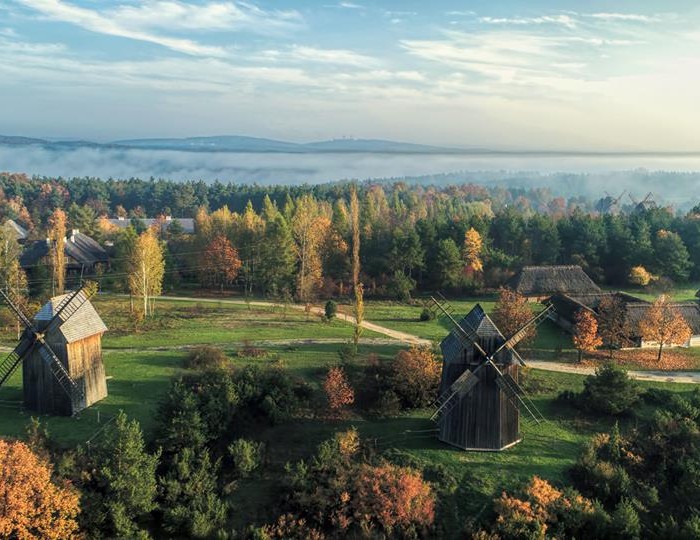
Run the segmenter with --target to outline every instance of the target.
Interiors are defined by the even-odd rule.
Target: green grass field
[[[128,317],[128,299],[101,296],[94,302],[111,331],[104,337],[104,357],[108,380],[109,397],[75,418],[42,417],[52,436],[63,446],[81,445],[99,435],[99,430],[121,409],[138,420],[150,438],[156,425],[155,411],[172,378],[183,372],[184,347],[199,344],[214,344],[226,351],[235,367],[251,364],[283,366],[291,375],[305,378],[320,397],[320,387],[327,367],[339,361],[338,350],[351,337],[352,325],[338,321],[328,324],[297,311],[236,305],[187,302],[159,302],[157,314],[135,333]],[[548,422],[538,425],[522,425],[523,442],[502,453],[463,452],[436,441],[428,411],[416,411],[385,419],[371,419],[355,414],[343,421],[330,421],[306,416],[291,422],[261,430],[252,436],[267,443],[270,466],[263,477],[241,484],[236,497],[241,515],[248,520],[275,518],[265,514],[276,494],[276,484],[286,462],[309,457],[321,441],[350,426],[356,426],[364,439],[380,452],[391,450],[422,466],[440,464],[459,481],[468,477],[469,493],[460,493],[457,503],[462,512],[477,512],[502,491],[536,474],[555,482],[561,481],[592,433],[610,430],[611,420],[594,420],[555,400],[562,390],[581,390],[583,376],[532,370],[527,373],[524,383]],[[418,322],[421,307],[367,301],[367,320],[434,340],[440,340],[450,330],[437,321]],[[19,371],[0,391],[0,436],[21,437],[31,414],[21,410],[21,375]],[[556,327],[544,324],[533,349],[552,356],[558,347],[565,351],[572,346]],[[365,343],[359,348],[358,363],[365,362],[370,354],[388,363],[400,348],[397,344]],[[245,342],[262,343],[265,355],[255,358],[240,356]],[[453,302],[458,313],[467,312],[475,302],[474,298]],[[688,392],[693,385],[646,383],[680,392]],[[487,311],[493,308],[493,299],[479,300]],[[8,329],[4,337],[9,345],[11,333]],[[366,331],[364,337],[378,337]]]

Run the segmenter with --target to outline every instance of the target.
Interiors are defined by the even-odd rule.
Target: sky
[[[510,149],[700,151],[700,4],[696,1],[581,1],[519,0],[503,1],[375,0],[371,1],[77,0],[0,0],[0,134],[107,141],[129,138],[238,134],[302,142],[344,137],[379,138],[438,145]]]

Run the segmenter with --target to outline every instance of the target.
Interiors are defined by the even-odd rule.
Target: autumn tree
[[[79,493],[68,484],[59,485],[51,480],[52,472],[50,464],[39,457],[24,443],[17,441],[8,441],[0,439],[0,537],[13,539],[36,538],[61,540],[78,536],[78,525],[76,519],[79,513]]]
[[[483,263],[482,259],[483,243],[482,237],[478,231],[472,227],[465,232],[463,247],[463,256],[467,273],[472,274],[480,274],[483,270]]]
[[[163,248],[152,230],[150,229],[141,234],[135,242],[129,262],[129,287],[132,295],[143,300],[142,312],[144,317],[153,314],[153,298],[161,293],[165,269],[165,262]]]
[[[611,359],[613,356],[613,350],[628,345],[630,341],[630,326],[623,300],[613,295],[609,295],[602,298],[598,307],[598,331],[603,343],[609,350]]]
[[[229,285],[235,280],[242,265],[237,251],[226,237],[222,235],[217,235],[207,246],[203,255],[203,266],[202,270],[206,280],[212,284],[220,286],[222,292],[225,285]]]
[[[495,306],[493,314],[493,321],[503,334],[507,338],[516,332],[531,320],[533,315],[525,297],[510,289],[506,288],[500,288],[499,293],[498,300]],[[524,344],[532,342],[536,336],[536,328],[534,324],[527,331],[526,335],[520,342]]]
[[[354,403],[355,396],[354,391],[348,381],[345,373],[342,367],[335,366],[329,369],[323,385],[330,411],[334,415],[341,415],[345,407]]]
[[[434,522],[435,514],[435,496],[429,484],[424,480],[419,472],[407,467],[402,467],[387,463],[375,466],[364,463],[353,477],[352,486],[351,503],[361,531],[380,530],[389,537],[401,537],[410,530],[415,536],[422,537]]]
[[[393,361],[392,368],[391,387],[401,398],[405,405],[412,408],[426,407],[435,400],[441,375],[441,364],[433,352],[427,347],[412,347],[411,349],[399,351]]]
[[[323,246],[329,223],[328,218],[322,215],[321,209],[317,201],[310,195],[304,195],[297,200],[292,221],[292,231],[295,242],[295,251],[299,265],[297,276],[297,295],[302,302],[310,302],[321,284],[322,274],[321,247]]]
[[[630,284],[639,286],[644,287],[648,285],[652,280],[654,276],[649,272],[642,266],[636,266],[631,268],[628,279],[629,279]]]
[[[661,295],[647,311],[642,319],[639,323],[639,330],[643,340],[658,343],[659,347],[657,361],[661,363],[663,347],[666,345],[682,345],[686,343],[692,335],[692,330],[680,312],[669,301],[665,295]]]
[[[53,280],[54,294],[63,294],[65,287],[66,265],[65,249],[65,245],[67,230],[67,217],[65,212],[61,208],[56,208],[49,219],[49,237],[51,241],[52,254]]]
[[[581,309],[576,313],[572,339],[574,344],[578,351],[578,361],[581,363],[583,351],[589,352],[594,350],[603,343],[601,338],[598,333],[598,323],[596,317],[589,310]]]
[[[356,188],[354,185],[351,192],[350,209],[350,216],[352,236],[352,282],[355,299],[354,306],[354,312],[355,324],[353,336],[353,342],[356,349],[362,333],[362,324],[364,317],[363,287],[360,281],[360,207]]]

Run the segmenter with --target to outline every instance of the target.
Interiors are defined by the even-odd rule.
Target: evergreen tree
[[[658,231],[654,241],[654,254],[656,263],[655,267],[659,273],[679,282],[687,281],[689,277],[691,265],[688,251],[686,247],[678,234],[674,232],[662,229]]]
[[[220,465],[218,461],[213,464],[206,448],[197,450],[186,446],[174,456],[164,477],[160,479],[160,487],[162,495],[163,519],[163,527],[169,534],[190,538],[210,538],[216,530],[224,525],[226,520],[226,506],[217,493],[217,478]]]
[[[459,286],[462,281],[462,272],[463,266],[460,251],[455,242],[450,238],[439,241],[439,245],[435,263],[437,270],[437,275],[440,286],[448,288],[454,288]]]

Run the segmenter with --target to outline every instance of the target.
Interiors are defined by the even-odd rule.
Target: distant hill
[[[158,138],[123,140],[106,143],[78,140],[52,140],[15,136],[0,135],[0,144],[16,146],[34,145],[56,150],[69,148],[92,147],[187,151],[202,152],[279,153],[375,153],[446,154],[466,152],[464,150],[376,139],[338,139],[308,143],[297,143],[236,135],[228,136],[195,137],[185,138]]]

